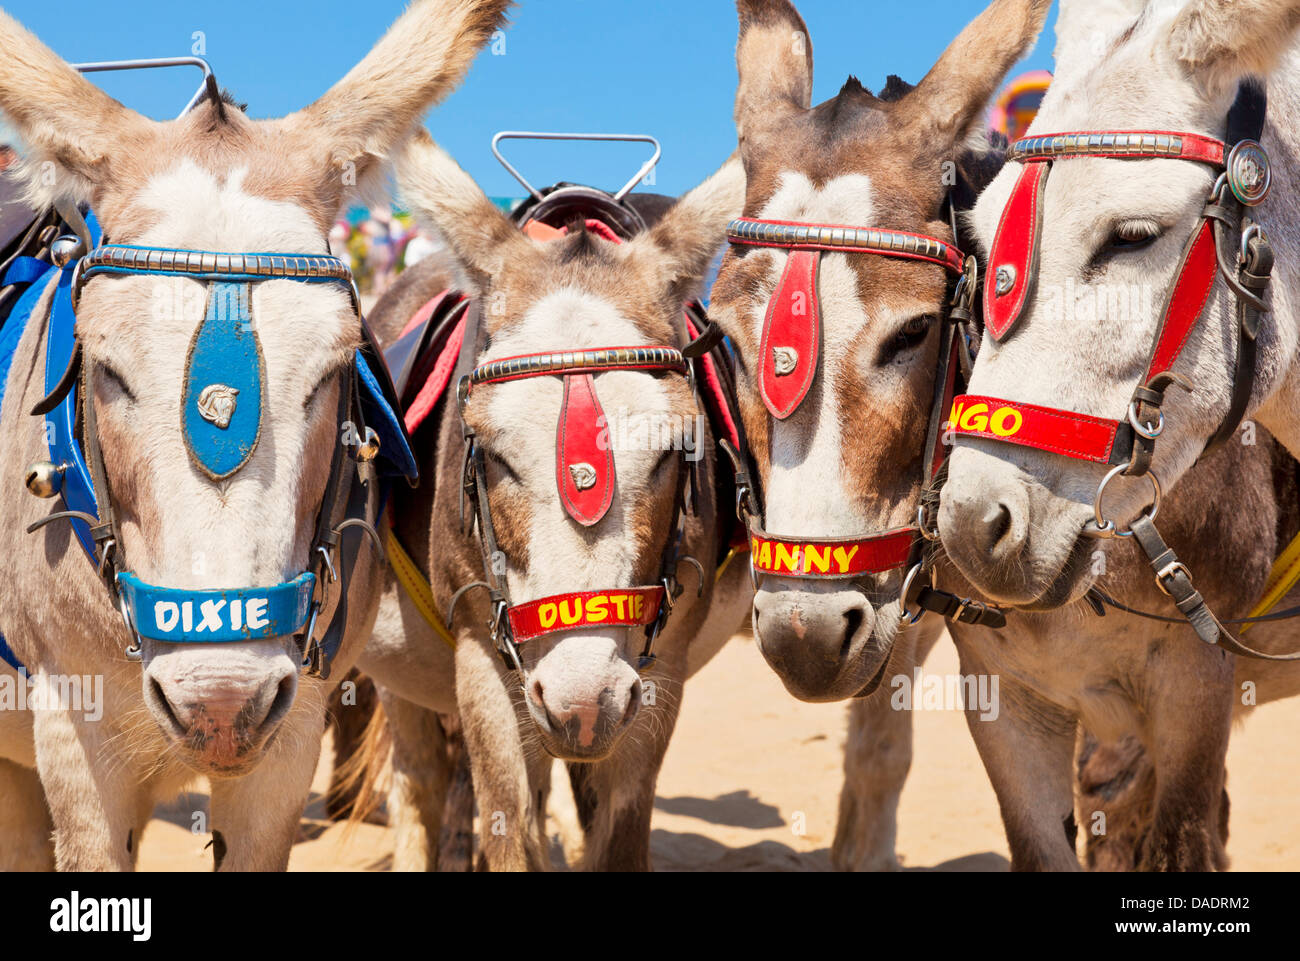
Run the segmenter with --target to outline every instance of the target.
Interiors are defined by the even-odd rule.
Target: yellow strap
[[[1250,617],[1261,616],[1270,612],[1290,591],[1300,580],[1300,535],[1296,536],[1275,562],[1267,582],[1263,598],[1250,613]],[[1250,628],[1252,624],[1245,624],[1238,633],[1243,633]]]
[[[390,531],[387,540],[387,552],[390,565],[399,582],[418,611],[438,636],[454,650],[456,646],[456,642],[439,615],[430,585],[420,572],[414,561],[404,549],[395,535]]]

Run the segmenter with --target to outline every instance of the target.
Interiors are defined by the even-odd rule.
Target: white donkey
[[[1096,582],[1098,566],[1152,560],[1162,589],[1176,597],[1209,647],[1184,626],[1164,645],[1133,645],[1113,682],[1102,685],[1084,662],[1058,659],[1057,679],[1084,683],[1083,714],[1103,718],[1130,714],[1147,736],[1164,717],[1187,727],[1183,755],[1155,756],[1161,794],[1178,791],[1220,762],[1213,731],[1226,747],[1229,712],[1300,692],[1300,666],[1226,655],[1236,644],[1199,603],[1193,587],[1250,605],[1253,574],[1272,560],[1273,536],[1254,544],[1238,527],[1268,513],[1273,484],[1268,474],[1235,472],[1255,434],[1253,423],[1233,437],[1243,414],[1270,430],[1293,455],[1300,454],[1300,324],[1294,292],[1300,277],[1300,134],[1295,123],[1300,106],[1300,2],[1191,0],[1183,4],[1114,1],[1064,4],[1058,24],[1057,74],[1027,137],[976,206],[971,223],[991,252],[984,298],[987,330],[961,412],[980,409],[988,419],[953,415],[957,441],[938,519],[944,545],[959,569],[988,597],[1030,610],[1078,604]],[[1194,535],[1205,563],[1164,555],[1153,521],[1163,483],[1162,528],[1171,509],[1204,513]],[[1031,726],[984,749],[1021,765],[1052,766],[1050,756],[1068,748]],[[1191,684],[1162,689],[1136,682],[1156,661],[1183,665]],[[1266,651],[1294,648],[1295,629],[1282,622],[1247,635]],[[1261,238],[1244,220],[1262,224],[1277,260],[1264,314],[1252,306],[1268,276]],[[1039,788],[1008,785],[1004,805],[1024,805]],[[1014,662],[1051,653],[1042,641],[1038,650],[1004,651]],[[1216,436],[1228,446],[1191,470]],[[1267,108],[1248,80],[1267,75]],[[1272,161],[1270,194],[1264,155],[1251,140],[1260,138]],[[1238,696],[1237,687],[1249,680],[1254,696]],[[1164,597],[1166,615],[1179,614]]]
[[[379,572],[362,530],[377,496],[371,435],[355,436],[361,392],[377,386],[356,352],[363,338],[345,267],[327,257],[326,234],[349,187],[406,137],[424,110],[451,91],[504,16],[507,0],[429,0],[414,4],[360,64],[312,106],[280,120],[251,121],[209,88],[209,96],[179,121],[156,123],[124,107],[90,84],[7,15],[0,14],[0,105],[27,144],[34,184],[54,183],[59,200],[90,203],[109,243],[47,285],[12,359],[0,421],[5,467],[0,512],[5,548],[0,553],[0,631],[41,688],[71,676],[103,677],[102,718],[72,709],[0,714],[1,861],[7,866],[92,870],[131,869],[151,808],[202,773],[211,777],[213,844],[220,869],[285,869],[319,753],[327,683],[300,677],[305,648],[321,663],[330,652],[340,677],[361,651],[377,606]],[[76,512],[24,534],[50,516],[50,506],[23,492],[23,465],[47,460],[52,443],[71,444],[54,420],[75,398],[75,361],[48,405],[47,360],[57,381],[64,362],[47,353],[48,304],[63,311],[69,287],[76,304],[82,397],[80,434],[94,493],[73,462],[37,469],[29,482],[42,493],[63,492]],[[78,542],[99,555],[103,580]],[[30,414],[56,403],[45,422]]]

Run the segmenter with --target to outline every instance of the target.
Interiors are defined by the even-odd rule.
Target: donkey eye
[[[100,363],[98,367],[99,374],[104,382],[122,395],[130,402],[135,403],[136,397],[127,384],[123,376],[110,366]]]
[[[339,375],[339,370],[336,368],[331,370],[321,377],[313,387],[304,400],[303,405],[303,410],[309,410],[316,404],[324,388]]]
[[[485,459],[489,462],[510,480],[516,483],[521,483],[521,477],[504,457],[493,451],[489,450],[484,450]]]
[[[1117,252],[1138,250],[1147,247],[1160,237],[1163,231],[1157,222],[1146,220],[1134,220],[1120,223],[1113,228],[1108,244],[1110,249]]]

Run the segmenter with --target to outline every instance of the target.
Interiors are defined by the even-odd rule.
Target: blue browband
[[[250,460],[261,434],[265,392],[265,366],[252,317],[251,285],[275,279],[346,285],[360,318],[359,303],[349,267],[337,258],[319,255],[217,253],[105,244],[92,214],[86,217],[96,249],[61,270],[50,313],[46,350],[45,387],[51,397],[65,391],[46,416],[49,453],[56,470],[55,489],[65,500],[77,538],[116,596],[130,627],[141,637],[173,643],[229,642],[295,635],[312,644],[316,616],[324,602],[324,582],[337,578],[334,554],[345,528],[358,525],[373,535],[374,498],[358,517],[356,503],[366,503],[349,478],[341,484],[337,475],[352,468],[337,453],[312,550],[317,573],[305,572],[285,583],[266,587],[211,590],[181,590],[145,584],[114,561],[121,554],[110,500],[101,513],[95,479],[105,482],[97,437],[78,440],[78,413],[84,401],[68,381],[77,350],[75,307],[84,283],[100,274],[178,276],[209,283],[208,306],[185,361],[182,421],[185,444],[195,466],[216,481],[232,476]],[[370,345],[355,353],[355,380],[339,398],[357,414],[341,407],[341,432],[361,433],[351,447],[354,461],[372,463],[379,478],[403,477],[414,483],[419,474],[391,390],[386,391],[364,354]],[[330,650],[312,654],[313,669],[327,676]],[[94,434],[93,411],[84,411],[83,433]],[[330,642],[337,647],[342,626],[330,625]],[[23,297],[29,313],[37,298]],[[345,580],[351,565],[345,561],[340,566]]]

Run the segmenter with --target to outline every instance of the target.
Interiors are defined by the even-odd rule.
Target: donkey
[[[20,465],[48,457],[44,423],[28,415],[45,396],[46,322],[29,322],[12,360],[0,420],[7,465],[0,514],[7,545],[0,560],[0,629],[38,684],[73,675],[104,678],[101,721],[67,709],[37,711],[29,721],[0,720],[0,794],[7,799],[1,856],[71,870],[131,870],[151,808],[203,773],[211,779],[213,848],[219,870],[285,869],[319,754],[328,684],[317,675],[300,680],[304,643],[319,654],[311,609],[338,642],[332,668],[343,677],[361,650],[377,609],[380,571],[360,529],[330,528],[349,473],[340,443],[357,459],[356,495],[374,499],[374,440],[348,437],[362,331],[343,265],[325,259],[327,232],[354,177],[368,178],[426,110],[452,90],[503,18],[508,0],[428,0],[414,4],[361,63],[313,105],[283,119],[253,122],[209,85],[207,98],[178,121],[155,123],[105,96],[8,16],[0,12],[0,105],[30,148],[31,183],[54,183],[61,209],[89,202],[113,242],[80,262],[76,326],[84,388],[81,418],[98,513],[68,516],[112,531],[115,543],[95,542],[103,571],[117,569],[122,613],[66,525],[21,489]],[[234,320],[228,334],[219,369],[246,373],[254,387],[190,395],[184,381],[208,353],[203,333]],[[188,252],[276,253],[282,279],[268,279],[273,258],[241,259],[245,292],[205,310],[204,280],[235,279],[236,261]],[[331,545],[328,575],[347,579],[347,594],[303,570]],[[168,278],[149,268],[159,247],[197,278]],[[49,283],[32,317],[46,318],[67,277]],[[45,493],[56,488],[56,469],[34,472]],[[211,617],[222,621],[220,633],[195,633]],[[160,639],[170,613],[177,643]],[[52,817],[53,854],[34,839],[49,837]],[[230,589],[281,581],[277,589]],[[289,267],[317,281],[287,279]],[[40,804],[36,770],[49,805]]]
[[[1231,5],[1194,0],[1181,6],[1132,2],[1064,3],[1058,24],[1057,75],[1028,136],[1086,131],[1099,143],[1049,163],[1009,163],[975,205],[970,226],[993,260],[985,298],[987,329],[968,389],[985,409],[1015,410],[1025,437],[1047,417],[1094,433],[1133,398],[1131,446],[1146,459],[1128,483],[1112,475],[1130,470],[1021,446],[959,424],[937,524],[948,556],[981,592],[1004,605],[1030,610],[1079,611],[1104,564],[1112,584],[1118,563],[1143,567],[1140,552],[1124,550],[1114,524],[1129,516],[1145,550],[1160,552],[1147,476],[1176,494],[1160,512],[1162,531],[1172,509],[1191,519],[1199,563],[1176,543],[1187,567],[1159,569],[1161,591],[1173,591],[1196,612],[1189,569],[1212,605],[1249,606],[1279,545],[1294,529],[1254,538],[1249,528],[1277,517],[1273,478],[1258,468],[1253,424],[1213,456],[1200,459],[1212,438],[1229,442],[1243,414],[1270,430],[1293,456],[1300,450],[1296,416],[1296,325],[1291,293],[1300,238],[1295,222],[1294,112],[1297,94],[1295,31],[1300,25],[1300,4],[1248,1]],[[1195,812],[1192,784],[1208,789],[1201,774],[1219,765],[1231,713],[1300,691],[1296,664],[1232,657],[1181,628],[1161,643],[1114,646],[1106,686],[1089,662],[1063,657],[1060,641],[1004,653],[1012,661],[1058,656],[1058,680],[1087,686],[1081,709],[1088,718],[1137,712],[1138,728],[1157,771],[1156,822],[1139,855],[1148,865],[1179,863],[1167,838],[1178,829],[1176,794]],[[1184,338],[1178,349],[1153,351],[1161,302],[1181,285],[1179,254],[1205,211],[1236,224],[1223,189],[1207,208],[1216,166],[1170,156],[1117,158],[1104,152],[1109,132],[1154,131],[1211,149],[1229,118],[1243,80],[1269,71],[1269,118],[1261,139],[1277,159],[1271,195],[1249,215],[1265,224],[1279,264],[1267,316],[1253,341],[1259,360],[1252,391],[1234,393],[1234,371],[1249,372],[1250,345],[1237,335],[1251,317],[1238,315],[1233,293],[1215,277],[1212,244],[1189,245],[1188,264],[1209,253],[1194,303],[1163,328]],[[1033,727],[987,750],[1037,765],[1065,752]],[[1251,636],[1266,653],[1294,646],[1294,630],[1277,624],[1253,627]],[[1028,804],[1042,789],[1009,780],[1003,806]],[[1235,641],[1208,617],[1201,617],[1197,634],[1234,649]],[[999,238],[1004,237],[1037,254],[1025,266]],[[1156,666],[1182,682],[1152,687]],[[1115,290],[1129,293],[1127,310],[1111,310]],[[1246,234],[1241,253],[1255,257],[1259,242]],[[1059,446],[1089,455],[1087,442]],[[1024,213],[1036,220],[1034,231],[1023,232]],[[1162,594],[1154,594],[1168,614],[1178,615]],[[1253,697],[1235,695],[1249,681]],[[1052,446],[1056,431],[1038,434]]]
[[[1049,4],[1040,0],[996,0],[962,32],[915,89],[894,78],[877,99],[851,79],[836,98],[810,110],[811,68],[805,24],[785,0],[741,0],[740,86],[737,114],[748,178],[746,219],[728,230],[734,242],[713,289],[712,317],[739,345],[742,411],[755,454],[761,523],[774,534],[755,530],[754,544],[801,542],[804,553],[866,530],[911,534],[933,462],[926,446],[927,422],[934,426],[936,382],[950,334],[942,329],[953,288],[935,254],[953,241],[948,208],[958,172],[971,190],[991,178],[999,160],[964,146],[1006,71],[1023,56],[1044,24]],[[1155,639],[1173,632],[1121,614],[1087,624],[1073,611],[1016,617],[1001,632],[971,621],[997,622],[979,604],[953,602],[970,588],[935,556],[936,585],[957,595],[927,590],[956,621],[950,626],[966,677],[999,677],[1000,695],[996,720],[967,704],[969,724],[1001,802],[1015,869],[1076,869],[1071,763],[1082,700],[1092,679],[1114,677],[1115,640],[1134,634]],[[759,648],[792,693],[811,701],[863,696],[854,709],[850,748],[870,723],[898,733],[886,775],[896,786],[892,795],[871,791],[871,802],[891,815],[909,763],[909,718],[895,697],[934,641],[935,624],[900,627],[900,597],[906,594],[908,621],[925,609],[907,589],[901,566],[914,558],[907,535],[891,568],[830,581],[762,568],[753,621]],[[791,330],[768,324],[788,296],[819,318],[821,341],[806,396],[788,412],[781,408],[773,356]],[[858,227],[856,250],[832,235],[821,245],[810,283],[787,285],[793,255],[776,248],[787,231],[811,224]],[[1248,518],[1235,518],[1242,535],[1274,544],[1277,507],[1270,499]],[[1028,725],[1059,754],[1047,762],[1002,747]],[[893,251],[930,252],[930,262],[862,250],[864,228],[893,232]],[[850,754],[840,818],[863,807],[863,769]],[[1137,724],[1130,714],[1109,718],[1104,711],[1088,725],[1104,738],[1118,737]],[[871,852],[853,851],[857,866],[889,866],[894,859],[892,832]],[[1272,467],[1263,448],[1234,467],[1265,483]],[[1245,552],[1241,565],[1247,583],[1261,585],[1268,570]],[[1190,861],[1205,866],[1214,856],[1211,833],[1204,825],[1202,851]],[[1049,660],[1089,664],[1085,683]],[[902,236],[929,238],[929,246],[902,248]],[[845,851],[837,851],[837,866],[856,866]],[[1037,654],[1048,638],[1058,644],[1050,656]],[[1221,775],[1207,774],[1211,794],[1221,786]],[[851,541],[863,551],[879,537]],[[1017,661],[1002,657],[1003,648],[1022,654]],[[1191,529],[1202,518],[1181,519]]]
[[[591,232],[579,221],[568,236],[543,241],[528,236],[500,212],[451,158],[426,137],[416,137],[396,160],[400,193],[417,217],[440,232],[475,294],[480,337],[466,324],[461,369],[475,368],[457,399],[447,396],[415,438],[425,484],[393,502],[393,528],[431,584],[436,607],[450,619],[455,652],[424,622],[407,593],[390,580],[362,667],[380,685],[394,730],[395,771],[426,770],[423,818],[394,817],[399,826],[409,825],[422,844],[397,839],[404,858],[433,843],[447,780],[440,753],[412,736],[431,712],[459,712],[481,820],[480,865],[493,870],[545,869],[549,861],[543,830],[552,756],[567,760],[585,834],[583,866],[597,870],[647,869],[655,781],[677,717],[684,679],[703,665],[742,624],[753,596],[743,564],[729,564],[714,581],[730,503],[717,503],[712,432],[681,369],[612,370],[589,366],[591,382],[551,374],[513,379],[529,362],[492,376],[497,360],[623,346],[683,346],[682,306],[696,294],[743,194],[743,172],[735,159],[674,204],[650,227],[620,244]],[[656,582],[677,535],[676,516],[685,523],[680,552],[700,560],[698,570],[681,564],[683,592],[670,609],[647,665],[645,629],[622,615],[584,617],[561,632],[524,633],[517,612],[577,602],[585,591],[601,596]],[[618,422],[641,423],[657,438],[672,424],[696,424],[690,440],[700,459],[690,464],[681,452],[623,437]],[[582,408],[603,412],[606,439],[588,452],[595,467],[571,461],[597,421],[583,421]],[[470,590],[453,603],[453,595],[485,578],[495,592]],[[602,506],[577,499],[604,486]],[[507,617],[513,637],[488,628]],[[681,508],[685,488],[693,503]]]

